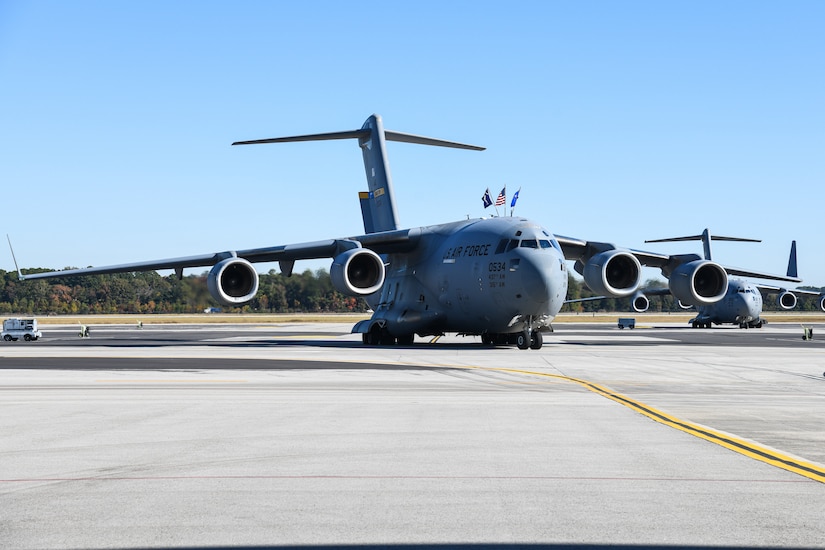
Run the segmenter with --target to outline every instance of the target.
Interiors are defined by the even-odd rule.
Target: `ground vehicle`
[[[11,318],[3,321],[2,339],[6,341],[15,341],[22,337],[26,341],[36,340],[43,335],[38,329],[36,319],[25,319]]]
[[[635,318],[619,318],[618,321],[618,327],[619,329],[623,329],[628,326],[631,330],[635,328]]]

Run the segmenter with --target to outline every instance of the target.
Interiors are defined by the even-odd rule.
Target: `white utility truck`
[[[25,319],[11,318],[3,321],[3,327],[1,335],[3,340],[8,341],[17,341],[20,337],[27,341],[38,340],[42,335],[38,328],[36,319]]]

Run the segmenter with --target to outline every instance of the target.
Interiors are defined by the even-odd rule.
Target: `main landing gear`
[[[481,340],[484,345],[497,345],[501,346],[514,344],[521,350],[532,349],[536,350],[541,349],[543,342],[543,337],[541,332],[537,330],[527,330],[516,333],[495,334],[487,333],[481,335]]]
[[[386,328],[382,328],[378,324],[374,324],[368,333],[362,334],[362,341],[365,345],[372,346],[386,346],[399,345],[408,346],[414,344],[414,334],[407,334],[396,337],[392,336]]]

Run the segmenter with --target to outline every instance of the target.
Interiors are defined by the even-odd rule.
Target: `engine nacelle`
[[[818,299],[819,307],[821,311],[825,312],[825,295],[820,295]]]
[[[696,260],[683,264],[674,269],[669,278],[669,287],[672,293],[682,304],[695,306],[712,304],[722,299],[727,294],[728,280],[727,273],[720,265],[708,260]]]
[[[647,311],[649,307],[649,300],[643,292],[640,291],[635,293],[631,299],[631,306],[634,311],[639,313]]]
[[[330,270],[331,282],[337,290],[349,296],[364,296],[372,294],[378,291],[384,283],[385,275],[385,269],[383,261],[379,255],[371,250],[363,248],[353,248],[335,257]]]
[[[225,306],[235,306],[242,305],[252,300],[258,291],[259,281],[258,275],[251,263],[241,258],[234,257],[225,259],[214,265],[210,271],[207,279],[208,289],[213,298]]]
[[[620,298],[628,296],[635,292],[640,283],[641,273],[641,265],[637,258],[629,252],[615,249],[602,252],[591,257],[584,266],[583,275],[586,284],[594,293]]]
[[[783,310],[790,310],[796,307],[797,303],[797,298],[795,294],[787,290],[780,293],[777,298],[777,305]]]

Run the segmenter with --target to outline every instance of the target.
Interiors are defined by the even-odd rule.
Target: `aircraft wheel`
[[[414,343],[414,334],[411,334],[407,335],[403,335],[398,337],[397,340],[398,345],[402,345],[406,346],[411,345]]]
[[[531,340],[529,331],[522,331],[517,337],[517,347],[522,350],[525,350],[529,348]]]
[[[481,335],[481,340],[483,345],[491,345],[495,342],[494,341],[493,337],[488,333],[486,333]]]
[[[541,349],[543,342],[543,337],[541,331],[531,331],[531,341],[530,348],[536,350]]]
[[[364,343],[370,346],[376,346],[381,344],[381,328],[377,325],[373,325],[370,329],[368,333],[364,334]]]

